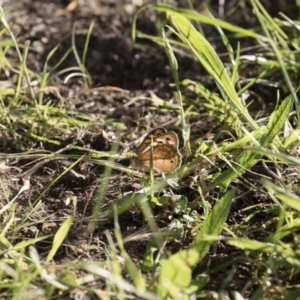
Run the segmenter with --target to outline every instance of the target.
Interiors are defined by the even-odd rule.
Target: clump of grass
[[[74,162],[44,188],[20,218],[17,202],[13,201],[4,175],[0,180],[1,200],[1,244],[0,275],[1,291],[6,298],[53,298],[57,295],[89,293],[101,298],[182,299],[212,295],[226,296],[231,293],[241,298],[276,298],[276,292],[288,299],[298,294],[295,279],[299,271],[298,227],[300,206],[297,185],[299,160],[293,153],[299,142],[299,127],[293,128],[290,122],[291,116],[299,117],[297,92],[298,84],[293,79],[298,71],[297,66],[298,47],[296,39],[289,41],[287,30],[297,31],[297,23],[273,19],[258,1],[250,1],[260,26],[255,30],[248,30],[194,11],[164,5],[144,7],[165,14],[167,24],[159,37],[148,37],[153,41],[165,47],[179,100],[178,106],[172,106],[180,117],[176,125],[182,128],[186,158],[186,162],[176,173],[157,178],[152,174],[144,180],[142,188],[125,194],[120,192],[112,205],[103,206],[112,178],[112,169],[136,176],[144,176],[115,163],[117,148],[107,152],[99,152],[76,146],[70,148],[81,153],[70,154],[35,152],[29,151],[29,141],[47,142],[60,148],[66,147],[60,138],[65,133],[94,123],[93,119],[62,104],[55,105],[42,93],[36,93],[31,84],[33,78],[38,81],[42,90],[52,81],[47,64],[56,49],[49,53],[42,74],[35,74],[26,67],[26,57],[30,47],[26,44],[22,55],[20,44],[15,38],[1,10],[1,21],[10,40],[6,45],[17,50],[20,62],[16,84],[1,92],[0,124],[5,136],[27,146],[25,152],[1,155],[1,160],[42,158],[39,168],[45,160],[67,159]],[[54,234],[40,234],[33,225],[47,223],[51,216],[42,215],[47,204],[41,200],[57,181],[82,161],[102,165],[104,169],[91,215],[87,222],[85,234],[91,234],[99,227],[114,218],[113,232],[105,231],[107,241],[101,254],[107,253],[106,260],[100,261],[93,257],[88,261],[75,257],[79,249],[66,237],[82,220],[75,219],[79,211],[76,195],[67,199],[72,202],[67,214],[55,223],[59,225]],[[250,87],[257,85],[284,86],[289,95],[273,100],[278,103],[261,118],[253,116],[243,100],[250,92]],[[203,66],[216,85],[218,91],[212,92],[202,84],[189,79],[179,80],[180,69],[175,56],[189,50],[195,61]],[[226,139],[219,135],[212,140],[200,141],[190,139],[191,115],[195,118],[200,110],[208,112],[226,131]],[[149,230],[123,238],[118,218],[138,203]],[[200,26],[204,23],[215,26],[228,52],[228,61],[225,65],[195,23]],[[174,215],[169,216],[170,221],[163,230],[158,227],[152,207],[163,205],[165,199],[173,199]],[[85,88],[89,88],[90,78],[84,65],[92,26],[81,59],[72,40],[73,49],[78,65],[73,76],[81,75],[84,79]],[[243,48],[231,46],[229,35],[249,40],[260,45],[260,50],[250,55],[241,55]],[[142,261],[137,262],[125,246],[128,241],[138,241],[142,239],[148,240]],[[197,177],[196,170],[205,168],[209,165],[211,169],[201,173],[201,180],[189,181],[196,200],[190,203],[182,187],[190,175]],[[256,66],[257,76],[241,81],[240,70]],[[24,182],[22,192],[29,189],[30,177],[37,168],[22,176]],[[11,64],[3,51],[4,68],[10,68]],[[43,253],[37,245],[43,240],[48,246]],[[193,100],[182,92],[185,88],[193,91]],[[177,250],[169,251],[168,244],[179,244]],[[138,13],[133,24],[133,37],[137,35],[135,26]],[[30,238],[20,235],[20,231],[29,233]],[[39,220],[33,220],[40,213],[43,217]],[[274,78],[280,78],[280,83],[274,82]]]

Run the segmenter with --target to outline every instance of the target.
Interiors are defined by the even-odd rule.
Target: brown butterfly
[[[178,169],[181,165],[182,160],[181,155],[178,149],[178,145],[179,143],[177,134],[173,131],[169,132],[164,128],[156,128],[149,132],[143,140],[136,149],[136,157],[133,158],[132,162],[133,166],[139,169],[146,170],[148,171],[150,168],[151,150],[152,152],[153,164],[153,168],[156,172],[163,173],[167,173],[172,172]]]

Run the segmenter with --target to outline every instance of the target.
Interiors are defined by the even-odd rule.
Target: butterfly
[[[149,171],[150,167],[151,152],[152,150],[153,167],[154,171],[161,173],[168,173],[172,172],[176,170],[180,167],[182,162],[182,158],[178,148],[179,142],[178,137],[176,133],[172,131],[168,132],[165,128],[161,127],[162,128],[157,128],[150,131],[138,146],[135,151],[136,155],[132,160],[133,167],[143,170]]]

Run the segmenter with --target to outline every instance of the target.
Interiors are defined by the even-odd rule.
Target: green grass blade
[[[270,145],[283,128],[284,124],[287,120],[293,105],[293,97],[290,95],[282,102],[278,109],[273,112],[270,117],[267,127],[268,130],[266,134],[262,137],[260,141],[261,145],[265,147]]]
[[[209,248],[214,241],[207,241],[205,237],[213,236],[217,236],[220,232],[227,218],[232,200],[234,196],[234,190],[229,190],[231,191],[227,192],[213,208],[211,213],[208,216],[203,223],[200,234],[196,238],[195,244],[193,247],[199,254],[200,261],[206,254]]]
[[[274,140],[281,131],[284,123],[287,119],[293,104],[293,98],[289,95],[282,103],[277,110],[273,112],[270,118],[269,122],[267,126],[267,132],[258,140],[263,147],[268,147],[272,144]],[[234,180],[239,177],[246,172],[248,168],[250,168],[256,164],[261,158],[261,154],[259,154],[250,150],[245,151],[247,152],[242,153],[239,159],[238,159],[236,167],[233,169],[229,169],[221,174],[216,178],[216,182],[225,186],[227,186]]]
[[[193,11],[185,9],[172,7],[167,5],[160,5],[156,6],[152,5],[148,5],[141,8],[135,15],[133,20],[132,31],[132,36],[134,41],[136,34],[136,27],[137,17],[140,13],[146,9],[152,9],[158,11],[167,13],[171,13],[181,15],[189,19],[214,26],[216,26],[234,33],[241,38],[245,38],[249,37],[257,39],[263,42],[267,41],[266,37],[262,35],[256,33],[253,29],[251,30],[240,27],[219,19],[209,17],[209,16]]]
[[[184,113],[182,95],[181,93],[179,80],[178,73],[178,64],[175,55],[171,46],[168,39],[166,38],[165,33],[166,32],[162,31],[162,35],[164,40],[165,48],[166,53],[169,60],[169,62],[174,80],[180,103],[180,110],[182,126],[184,145],[185,146],[189,141],[190,130],[189,127],[186,123],[186,119]],[[187,149],[189,149],[188,154],[190,154],[190,149],[188,145]]]
[[[258,127],[255,122],[249,114],[246,108],[242,105],[234,88],[234,86],[224,66],[213,48],[210,44],[192,25],[186,18],[180,15],[172,13],[174,14],[169,14],[169,18],[174,26],[177,34],[182,39],[184,43],[188,44],[198,60],[213,78],[217,84],[225,100],[235,106],[237,110],[249,123],[254,129]]]
[[[294,193],[287,191],[282,188],[277,186],[270,182],[266,180],[262,180],[262,182],[264,186],[269,192],[270,193],[279,199],[283,202],[290,207],[299,211],[300,211],[300,197],[296,196]]]
[[[67,218],[60,227],[54,237],[52,247],[47,256],[46,262],[50,262],[53,258],[62,244],[68,233],[72,225],[74,217],[72,216],[68,216]]]
[[[282,53],[281,49],[278,44],[279,39],[281,46],[282,46],[290,51],[286,42],[287,37],[278,27],[273,21],[273,20],[267,12],[260,3],[259,1],[255,0],[250,0],[253,7],[253,10],[259,20],[270,45],[276,57],[276,59],[279,64],[285,80],[288,87],[292,96],[293,96],[294,100],[297,104],[295,107],[299,118],[300,118],[299,101],[296,91],[288,72],[286,65],[285,59]]]
[[[141,273],[139,268],[137,268],[130,256],[128,254],[124,246],[119,225],[116,221],[115,223],[115,229],[114,231],[115,235],[121,254],[125,261],[125,264],[127,268],[128,272],[132,279],[135,285],[139,290],[144,292],[145,291],[147,286],[145,281]]]

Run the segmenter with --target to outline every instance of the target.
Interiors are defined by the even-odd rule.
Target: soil
[[[171,111],[162,112],[146,98],[153,95],[176,104],[178,100],[174,95],[173,80],[167,57],[163,48],[145,39],[139,38],[134,42],[131,37],[132,20],[137,8],[133,3],[143,1],[109,0],[70,1],[62,0],[16,0],[2,1],[7,18],[12,30],[23,43],[28,40],[31,46],[26,62],[29,68],[38,74],[44,69],[46,61],[51,74],[51,83],[47,90],[47,100],[51,99],[53,105],[62,105],[79,114],[85,114],[98,121],[95,124],[61,135],[55,124],[44,126],[40,124],[35,133],[41,136],[47,136],[43,130],[48,130],[52,140],[57,140],[58,144],[38,141],[28,134],[25,120],[17,120],[24,125],[15,127],[19,138],[15,139],[0,133],[0,153],[17,153],[29,150],[48,151],[54,152],[70,145],[99,151],[108,151],[118,142],[121,151],[143,134],[156,127],[164,127],[180,132],[174,126],[178,119],[178,115]],[[104,180],[103,174],[104,168],[94,163],[80,162],[69,172],[57,180],[57,175],[61,173],[74,162],[68,159],[58,161],[50,160],[39,168],[29,177],[30,187],[15,200],[18,204],[16,214],[20,217],[24,217],[30,205],[35,205],[36,198],[41,200],[39,211],[30,215],[26,224],[32,224],[31,232],[21,230],[12,233],[16,240],[54,233],[65,218],[73,212],[73,206],[66,201],[76,197],[77,205],[76,216],[73,228],[59,253],[55,258],[57,262],[65,260],[68,256],[106,260],[107,233],[113,235],[114,219],[105,219],[98,222],[92,234],[86,235],[86,221],[91,215],[95,199]],[[146,247],[147,239],[140,239],[141,233],[149,232],[146,221],[139,205],[135,205],[121,215],[118,220],[123,237],[131,237],[132,241],[126,243],[126,249],[136,263],[142,262]],[[115,202],[123,193],[142,188],[141,179],[114,170],[108,180],[108,186],[103,205],[104,207]],[[10,161],[11,169],[3,174],[9,199],[13,199],[24,184],[24,175],[35,163],[28,159]],[[185,54],[177,54],[180,79],[188,78],[192,80],[203,82],[212,90],[217,90],[215,85],[194,58]],[[88,86],[82,76],[73,76],[65,83],[66,76],[74,71],[59,72],[78,65],[74,52],[70,52],[62,64],[57,65],[68,50],[72,48],[72,31],[79,58],[83,54],[87,33],[92,23],[93,29],[89,43],[85,65],[89,75]],[[227,16],[226,12],[233,8],[238,1],[230,1],[225,8],[224,19],[237,25],[249,28],[257,25],[250,7],[240,8]],[[211,132],[215,133],[220,129],[219,124],[205,113],[191,120],[191,137],[195,139]],[[237,256],[239,251],[220,245],[217,255],[210,255],[194,272],[201,273]],[[252,194],[233,204],[228,221],[232,224],[239,224],[244,217],[243,207],[248,206],[250,202],[256,205],[263,205],[264,201],[261,194]],[[137,28],[139,32],[154,35],[160,30],[157,25],[161,15],[147,9],[138,16]],[[174,216],[172,204],[152,208],[158,228],[165,228]],[[232,280],[231,289],[241,290],[251,277],[251,266],[239,262],[238,268],[244,276],[236,276],[236,280]],[[289,17],[294,18],[295,11],[288,1],[275,1],[278,5],[273,5],[273,1],[264,1],[265,7],[277,16],[279,11],[284,11]],[[265,99],[267,111],[274,107],[276,99],[276,90],[272,88],[261,90],[255,85],[252,91]],[[193,235],[184,239],[174,240],[167,245],[170,253],[189,247],[193,241]],[[207,36],[221,57],[224,47],[213,30],[209,27],[203,26]],[[188,183],[182,182],[180,194],[184,194],[190,202],[194,201],[198,194]],[[206,288],[216,290],[227,274],[219,274]],[[1,74],[1,79],[15,84],[16,79],[12,70]],[[35,245],[42,256],[49,248],[49,241]],[[211,1],[210,5],[213,13],[217,16],[219,12],[219,1]],[[240,40],[242,49],[254,45],[252,40]],[[243,71],[245,77],[254,76],[256,71],[251,68]],[[17,53],[11,49],[8,54],[12,61],[17,61]],[[172,1],[172,4],[187,8],[186,1]],[[263,222],[264,216],[259,216],[253,225],[260,226]],[[261,105],[251,107],[254,114],[264,109]],[[201,2],[194,1],[195,8],[201,10]],[[57,49],[49,59],[49,53],[58,45]],[[67,149],[62,153],[69,154],[75,151]],[[0,195],[1,207],[6,199]],[[127,105],[135,97],[140,99]],[[41,195],[55,179],[54,184]],[[232,39],[232,44],[236,45],[237,41]],[[31,101],[26,95],[24,101]],[[11,181],[13,177],[21,180]]]

